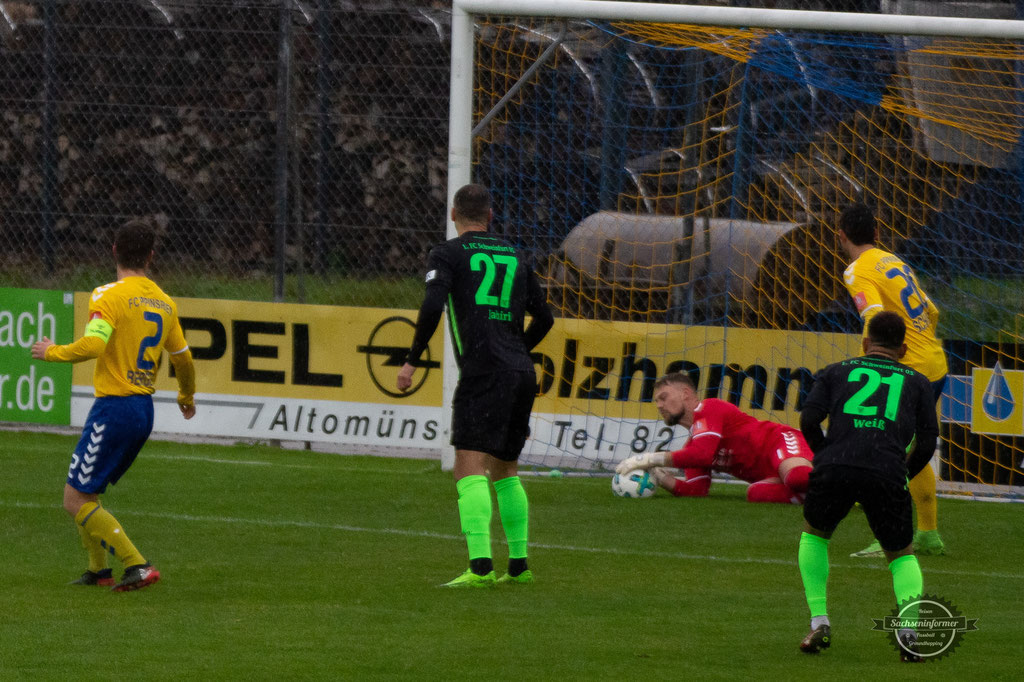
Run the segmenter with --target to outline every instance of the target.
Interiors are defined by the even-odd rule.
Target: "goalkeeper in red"
[[[751,502],[786,503],[800,504],[807,487],[813,454],[799,431],[779,423],[754,419],[727,401],[711,398],[699,399],[694,384],[685,373],[672,373],[659,378],[654,389],[655,403],[666,425],[680,425],[690,430],[689,440],[682,449],[672,452],[646,453],[625,458],[615,469],[621,474],[636,469],[650,469],[658,484],[676,496],[696,497],[707,495],[711,482],[711,472],[722,472],[748,482],[747,500]],[[664,467],[682,469],[685,475],[682,479],[675,476]]]
[[[129,468],[151,433],[154,412],[152,394],[163,350],[167,350],[176,373],[179,390],[177,401],[185,420],[194,416],[195,373],[192,358],[179,322],[176,305],[145,273],[154,255],[155,233],[147,221],[131,220],[119,229],[112,247],[117,269],[117,281],[93,289],[88,310],[88,322],[82,337],[69,345],[57,345],[45,337],[32,345],[32,358],[55,362],[78,362],[96,359],[93,382],[96,397],[71,460],[63,496],[63,507],[73,517],[89,559],[88,570],[72,584],[110,586],[116,591],[135,590],[155,583],[161,576],[133,544],[116,518],[98,500],[108,485],[116,483]],[[115,584],[107,557],[114,556],[125,567],[121,580]]]

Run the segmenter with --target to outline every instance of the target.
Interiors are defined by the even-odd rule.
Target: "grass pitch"
[[[945,597],[979,625],[950,656],[919,666],[902,665],[885,635],[871,631],[872,618],[883,618],[893,607],[891,580],[883,561],[848,558],[871,538],[863,517],[856,512],[840,527],[831,545],[830,609],[835,644],[813,658],[796,651],[809,622],[795,557],[802,515],[797,507],[747,504],[739,486],[716,485],[706,500],[673,499],[662,492],[646,501],[613,498],[607,479],[524,477],[531,504],[531,567],[539,581],[534,585],[458,591],[438,588],[467,566],[451,478],[433,462],[331,455],[260,447],[149,443],[121,483],[109,489],[104,502],[163,577],[154,587],[127,594],[65,585],[85,569],[85,554],[59,500],[75,437],[13,431],[3,434],[0,483],[0,583],[3,587],[0,680],[112,680],[493,679],[522,680],[615,679],[1018,679],[1019,642],[1024,639],[1019,588],[1024,577],[1020,505],[941,500],[939,521],[950,555],[922,558],[926,592]],[[495,514],[495,565],[503,568],[506,552]]]

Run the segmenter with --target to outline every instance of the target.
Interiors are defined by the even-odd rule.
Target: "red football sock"
[[[785,485],[794,492],[799,493],[806,493],[808,486],[808,479],[813,467],[808,466],[799,466],[792,469],[788,472],[784,480]]]
[[[698,497],[707,496],[711,481],[709,474],[705,473],[693,476],[687,471],[687,478],[676,478],[672,492],[673,496]]]
[[[797,494],[784,484],[780,482],[759,481],[750,485],[747,490],[747,499],[749,502],[764,503],[799,504],[802,500],[802,495]]]

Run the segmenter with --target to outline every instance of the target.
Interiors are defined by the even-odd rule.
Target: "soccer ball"
[[[646,498],[654,495],[656,486],[648,471],[640,469],[636,469],[623,474],[615,474],[612,479],[612,490],[616,496],[628,498]]]

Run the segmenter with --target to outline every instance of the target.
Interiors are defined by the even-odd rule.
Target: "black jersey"
[[[428,258],[426,280],[427,292],[420,312],[413,344],[407,361],[415,365],[433,333],[440,316],[442,306],[447,305],[453,346],[462,377],[501,371],[534,371],[530,351],[554,324],[544,293],[526,255],[507,241],[483,231],[468,231],[433,248]],[[524,330],[525,313],[532,315],[531,325]]]
[[[938,435],[938,426],[932,387],[925,376],[904,365],[880,356],[871,355],[845,360],[825,367],[817,376],[801,412],[801,429],[815,453],[815,467],[837,464],[870,469],[884,476],[902,481],[917,474],[932,457]],[[827,414],[829,421],[827,437],[822,433],[820,425]],[[909,459],[907,455],[911,446],[915,448]]]

